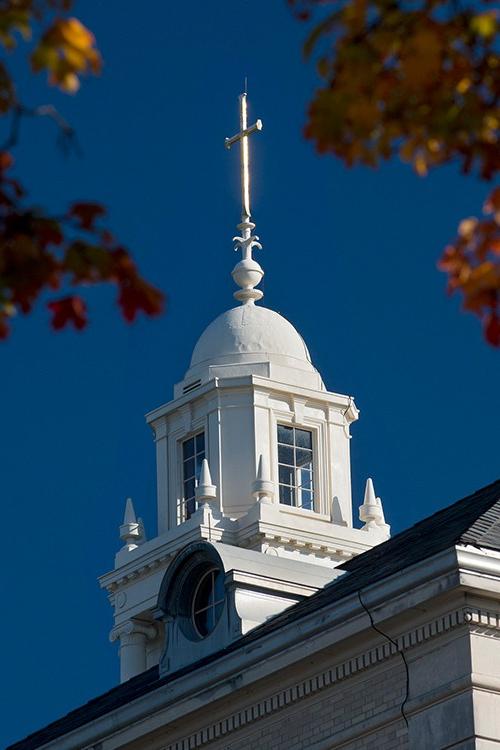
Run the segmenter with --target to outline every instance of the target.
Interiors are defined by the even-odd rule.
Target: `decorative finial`
[[[126,503],[123,523],[120,526],[120,538],[124,543],[124,545],[129,551],[135,548],[145,540],[144,527],[141,519],[137,519],[134,508],[133,503],[131,498],[127,498]]]
[[[260,453],[256,478],[253,483],[252,488],[252,493],[260,502],[267,503],[272,503],[274,494],[274,484],[270,478],[267,462],[262,454]]]
[[[363,503],[359,509],[359,514],[360,520],[364,522],[365,526],[363,528],[366,530],[377,528],[384,532],[389,536],[390,528],[385,522],[381,499],[376,497],[372,479],[368,477],[366,484],[364,499]]]
[[[195,490],[196,499],[199,504],[204,503],[216,499],[216,486],[212,484],[212,481],[209,466],[207,459],[203,459],[198,485]]]
[[[241,234],[232,239],[236,244],[235,249],[242,251],[242,259],[235,267],[232,272],[233,280],[242,288],[234,293],[234,297],[244,303],[253,303],[263,297],[263,292],[254,288],[261,280],[264,274],[262,268],[252,257],[252,248],[262,249],[258,236],[251,234],[256,225],[251,221],[250,202],[249,147],[248,137],[253,133],[262,129],[262,122],[259,118],[252,126],[248,127],[247,102],[246,84],[245,91],[239,96],[240,118],[240,132],[230,138],[225,138],[225,145],[229,150],[234,143],[240,142],[241,180],[241,188],[242,206],[241,223],[236,226]]]

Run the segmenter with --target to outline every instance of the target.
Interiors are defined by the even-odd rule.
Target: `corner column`
[[[146,649],[147,640],[152,640],[156,637],[157,633],[155,626],[147,623],[136,620],[130,620],[114,628],[113,628],[110,634],[110,641],[113,642],[119,639],[120,675],[120,681],[124,682],[137,675],[147,670]]]

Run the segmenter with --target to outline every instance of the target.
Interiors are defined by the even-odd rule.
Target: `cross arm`
[[[250,135],[254,132],[262,130],[263,126],[262,120],[258,119],[255,124],[246,129],[230,138],[225,138],[225,146],[228,150],[233,145],[241,140],[241,139]]]

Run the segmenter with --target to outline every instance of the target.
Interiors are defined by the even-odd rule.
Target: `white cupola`
[[[370,480],[360,514],[364,528],[353,528],[350,455],[350,426],[359,416],[352,397],[327,391],[299,332],[281,315],[258,304],[263,295],[257,287],[264,273],[252,255],[253,248],[261,248],[250,217],[248,161],[248,136],[263,125],[246,126],[246,95],[241,95],[240,133],[225,144],[240,143],[242,156],[242,218],[235,241],[243,256],[231,274],[239,287],[234,296],[241,303],[218,316],[205,330],[194,347],[189,369],[174,389],[174,399],[146,415],[156,441],[158,531],[148,542],[129,500],[120,535],[125,544],[116,556],[115,569],[100,580],[109,592],[116,614],[112,638],[120,640],[123,679],[159,662],[163,671],[170,671],[226,645],[248,630],[321,587],[336,576],[335,566],[385,540],[389,534],[380,499],[376,497]],[[222,611],[226,612],[223,625],[218,623]]]
[[[190,367],[178,389],[177,394],[188,391],[197,383],[203,383],[215,377],[223,377],[254,374],[303,385],[316,389],[324,389],[321,377],[313,365],[306,344],[295,328],[280,314],[250,301],[224,312],[207,327],[199,339],[193,351]]]

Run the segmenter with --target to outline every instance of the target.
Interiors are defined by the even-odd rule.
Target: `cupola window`
[[[197,509],[197,505],[195,497],[195,490],[199,479],[202,463],[205,456],[205,436],[203,431],[182,442],[182,499],[181,497],[178,517],[179,523],[189,519]]]
[[[314,510],[313,463],[313,435],[311,431],[306,430],[292,426],[277,425],[278,449],[279,497],[280,503],[310,510]]]

